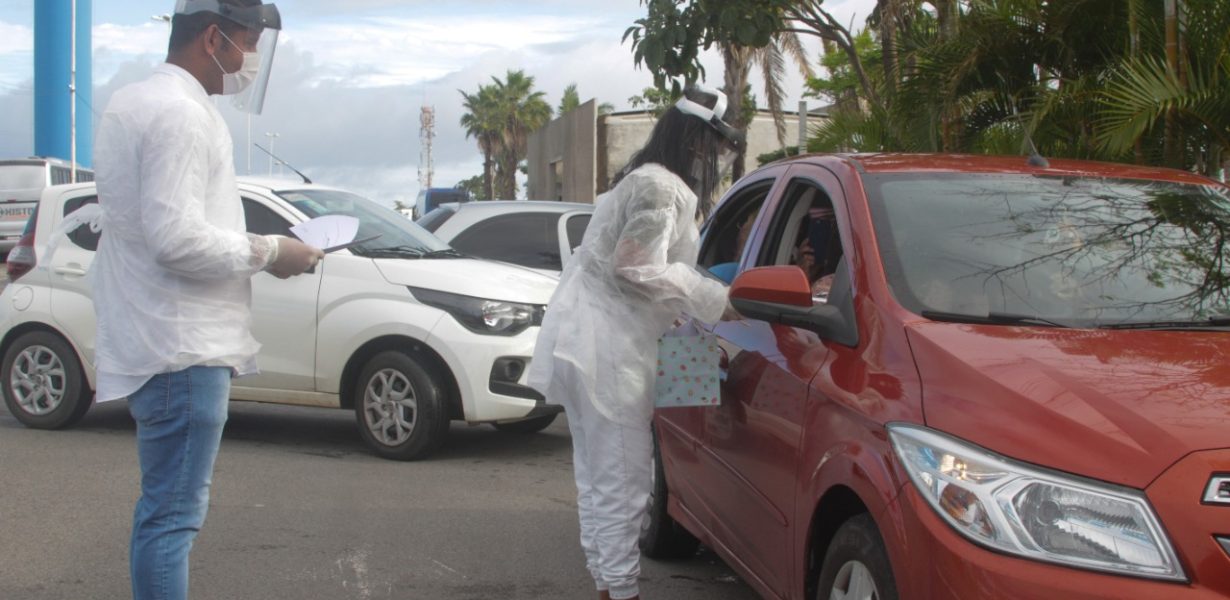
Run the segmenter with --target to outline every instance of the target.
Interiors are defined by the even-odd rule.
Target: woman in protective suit
[[[645,146],[617,176],[614,188],[599,198],[583,242],[566,265],[546,313],[528,376],[529,385],[543,392],[548,402],[565,406],[573,443],[582,547],[601,599],[638,599],[639,551],[637,542],[651,492],[652,449],[651,424],[658,340],[682,313],[710,323],[737,316],[728,303],[726,286],[696,271],[698,222],[707,212],[714,194],[744,137],[721,120],[726,108],[726,96],[715,89],[692,86],[659,120]]]

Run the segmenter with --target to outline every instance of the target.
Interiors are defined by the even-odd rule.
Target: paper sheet
[[[359,225],[359,219],[351,216],[341,215],[324,215],[291,227],[291,232],[308,245],[322,249],[346,244],[354,240],[357,234]]]

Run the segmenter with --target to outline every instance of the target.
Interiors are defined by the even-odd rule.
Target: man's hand
[[[322,250],[315,248],[295,239],[287,237],[278,237],[278,249],[276,259],[266,270],[279,279],[285,279],[302,273],[312,268],[323,258],[324,254]]]

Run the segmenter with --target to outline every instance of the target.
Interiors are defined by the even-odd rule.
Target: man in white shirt
[[[102,117],[97,136],[96,179],[106,225],[92,270],[98,326],[96,361],[98,376],[97,401],[126,398],[137,425],[138,451],[142,473],[142,495],[136,506],[130,552],[134,600],[185,600],[188,593],[188,554],[205,517],[212,472],[226,418],[231,377],[254,372],[258,344],[250,334],[250,277],[263,270],[284,279],[312,268],[323,257],[321,251],[286,237],[248,235],[234,170],[232,137],[209,95],[247,92],[261,65],[256,49],[264,33],[281,29],[277,8],[254,0],[178,0],[167,59],[149,79],[117,91]]]

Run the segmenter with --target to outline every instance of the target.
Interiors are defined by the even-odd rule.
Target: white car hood
[[[558,283],[557,279],[521,267],[490,261],[459,258],[444,259],[374,259],[375,264],[384,278],[392,284],[409,286],[487,299],[543,305],[547,304]]]

